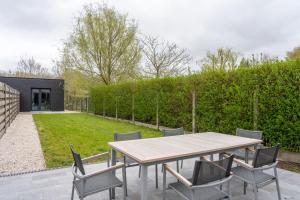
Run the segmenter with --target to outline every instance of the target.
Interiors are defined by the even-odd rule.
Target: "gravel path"
[[[7,174],[23,172],[36,170],[45,169],[45,163],[44,158],[41,147],[38,133],[35,124],[33,120],[32,114],[28,113],[19,113],[16,118],[11,125],[7,130],[6,134],[0,139],[0,175]]]

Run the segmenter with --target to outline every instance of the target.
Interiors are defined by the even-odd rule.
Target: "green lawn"
[[[69,144],[73,144],[74,148],[84,157],[111,150],[110,149],[107,143],[113,140],[113,136],[115,132],[122,132],[141,131],[144,138],[160,136],[160,132],[152,129],[134,125],[129,123],[105,119],[92,115],[79,113],[77,114],[34,114],[33,117],[39,131],[42,148],[48,169],[49,168],[70,165],[72,162],[72,156],[69,148]]]

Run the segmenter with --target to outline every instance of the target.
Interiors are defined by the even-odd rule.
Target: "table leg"
[[[248,155],[248,148],[246,148],[245,151],[245,163],[248,163],[249,162]],[[248,183],[244,182],[244,194],[246,194],[247,184]]]
[[[113,148],[111,154],[112,158],[111,163],[112,166],[116,165],[116,154],[117,154],[115,150]],[[112,199],[115,199],[115,188],[113,188],[112,191]],[[111,172],[114,174],[112,175],[115,175],[115,171]]]
[[[147,200],[147,185],[148,181],[147,183],[148,175],[148,166],[144,165],[141,165],[141,200]]]

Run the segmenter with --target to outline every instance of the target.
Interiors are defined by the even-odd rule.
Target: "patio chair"
[[[179,127],[181,128],[171,129],[163,129],[162,132],[163,137],[176,136],[180,135],[184,135],[184,131],[183,127]],[[179,162],[177,159],[176,164],[177,168],[177,172],[179,172]],[[183,160],[181,160],[181,168],[183,168]]]
[[[234,159],[238,166],[233,168],[232,171],[235,177],[253,186],[254,195],[256,200],[258,200],[258,188],[260,188],[270,184],[271,183],[276,182],[277,192],[279,200],[281,199],[278,177],[277,172],[277,157],[280,148],[278,144],[277,146],[266,148],[257,149],[255,153],[254,159],[252,165],[250,165],[238,159]],[[273,169],[273,175],[263,172],[268,169]]]
[[[114,141],[120,141],[133,140],[142,139],[141,132],[132,132],[130,133],[115,133],[114,136]],[[140,178],[141,170],[141,166],[132,159],[126,156],[122,156],[124,157],[117,159],[118,162],[122,162],[125,163],[125,168],[130,167],[139,166],[139,176]],[[157,165],[155,165],[156,175],[156,188],[158,188],[158,178],[157,169]],[[127,177],[126,168],[125,171],[125,180],[127,183]],[[126,197],[128,192],[126,186]]]
[[[174,176],[178,181],[168,185],[169,188],[174,190],[177,193],[184,199],[189,200],[209,199],[209,200],[226,198],[231,199],[230,182],[232,177],[231,172],[230,173],[234,155],[217,161],[211,161],[205,160],[195,161],[195,163],[192,177],[191,179],[187,179],[168,166],[167,164],[164,164],[163,181],[163,200],[167,199],[166,198],[166,172],[168,172]],[[226,190],[222,189],[222,185],[227,185]]]
[[[246,159],[245,149],[240,149],[230,152],[226,152],[229,154],[234,154],[236,158],[242,159],[248,162],[249,158],[251,160],[253,160],[256,148],[261,148],[264,146],[260,145],[256,147],[254,147],[254,150],[249,149],[247,153],[248,153],[248,157]],[[257,131],[247,130],[239,128],[237,128],[236,131],[236,136],[250,138],[255,139],[262,140],[262,131]]]
[[[72,172],[74,176],[73,180],[72,189],[71,200],[73,200],[74,196],[74,189],[76,189],[78,195],[80,200],[81,200],[90,195],[107,190],[109,190],[109,199],[112,199],[111,193],[111,189],[118,187],[123,187],[123,199],[126,200],[125,191],[126,184],[124,176],[125,166],[123,163],[110,167],[109,160],[109,154],[108,152],[81,159],[81,155],[74,151],[72,144],[70,147],[73,156],[74,162],[72,168]],[[107,168],[90,173],[87,174],[83,164],[87,163],[91,161],[94,161],[103,157],[107,159]],[[116,177],[113,173],[116,170],[122,168],[123,182]]]

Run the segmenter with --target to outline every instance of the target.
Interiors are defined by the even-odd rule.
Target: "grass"
[[[72,156],[69,148],[69,144],[73,144],[74,148],[80,153],[83,158],[94,154],[109,151],[110,149],[107,142],[113,141],[113,136],[116,131],[121,133],[135,131],[141,131],[143,138],[156,137],[160,136],[160,132],[156,130],[134,125],[129,123],[111,120],[106,119],[92,115],[81,113],[70,114],[34,114],[33,117],[40,135],[41,144],[45,159],[47,168],[66,166],[72,164]]]

